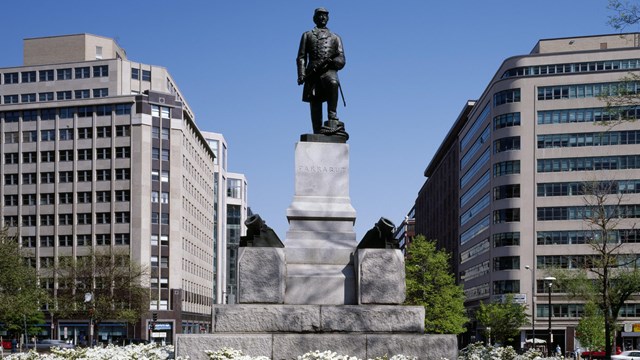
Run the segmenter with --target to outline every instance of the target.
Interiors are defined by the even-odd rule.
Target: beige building
[[[437,189],[440,194],[456,194],[457,231],[452,238],[438,240],[456,250],[458,278],[467,296],[467,308],[473,310],[482,302],[502,299],[509,293],[534,311],[536,338],[547,340],[550,313],[553,336],[552,346],[560,345],[563,351],[572,351],[579,345],[575,340],[575,327],[584,310],[584,304],[552,286],[550,311],[547,278],[552,268],[583,269],[587,257],[592,251],[588,243],[591,237],[598,236],[584,219],[588,212],[581,188],[585,182],[606,182],[614,184],[609,202],[622,196],[627,218],[621,220],[611,239],[622,244],[622,251],[631,254],[640,253],[640,239],[636,224],[640,207],[640,123],[633,121],[602,125],[611,115],[600,95],[614,93],[622,79],[630,73],[640,74],[640,33],[540,40],[530,54],[506,59],[477,101],[468,102],[424,175],[431,176],[455,157],[458,175],[453,188],[446,189],[436,181],[447,177],[428,178],[416,206],[416,232],[432,225],[423,218],[430,207],[439,208],[439,194],[429,193],[429,189]],[[632,298],[621,311],[619,322],[627,329],[618,336],[624,348],[637,348],[640,344],[631,329],[633,324],[640,323],[640,299]],[[639,106],[632,104],[625,113],[634,121],[640,116]],[[480,338],[480,329],[473,325],[464,343]],[[528,325],[516,345],[532,337],[533,326]],[[631,82],[628,88],[631,93],[639,94],[639,83]]]
[[[209,331],[214,289],[214,154],[196,125],[193,114],[166,68],[131,61],[113,39],[87,34],[28,39],[24,40],[24,65],[0,69],[0,109],[3,165],[0,169],[2,207],[0,213],[4,225],[18,229],[22,245],[32,255],[31,262],[42,275],[63,256],[79,257],[104,248],[129,250],[130,258],[150,269],[151,300],[148,314],[132,329],[115,320],[105,323],[96,330],[101,340],[114,341],[124,338],[148,338],[148,325],[153,313],[157,316],[156,336],[170,342],[176,333]],[[52,325],[49,316],[42,336],[60,338],[68,338],[78,342],[88,332],[87,319],[54,319]],[[44,286],[56,292],[56,278],[40,278]]]

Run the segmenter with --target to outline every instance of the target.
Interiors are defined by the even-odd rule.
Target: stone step
[[[287,272],[285,282],[285,304],[324,304],[328,305],[351,304],[357,304],[356,293],[356,287],[355,272],[352,264],[346,265],[321,265],[299,264],[286,264]]]

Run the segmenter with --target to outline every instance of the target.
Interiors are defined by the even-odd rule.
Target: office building
[[[244,175],[227,171],[227,142],[222,134],[210,132],[203,132],[203,135],[216,156],[214,167],[214,190],[215,194],[214,207],[214,232],[215,256],[214,260],[216,273],[215,282],[215,304],[231,304],[236,303],[237,289],[237,256],[240,237],[246,234],[245,220],[251,215],[247,199],[247,181]]]
[[[429,233],[446,247],[450,246],[458,262],[456,272],[467,296],[466,305],[471,313],[482,302],[502,300],[510,293],[534,311],[536,338],[547,339],[549,315],[552,321],[553,345],[559,344],[563,350],[571,351],[578,345],[574,338],[576,325],[584,310],[583,302],[552,286],[550,301],[546,280],[553,268],[584,269],[585,260],[592,251],[588,239],[599,234],[584,221],[588,211],[583,189],[584,182],[613,183],[612,198],[622,197],[625,216],[612,234],[612,241],[624,244],[622,252],[633,254],[640,252],[635,227],[636,210],[640,205],[640,126],[639,121],[605,122],[617,119],[619,113],[610,111],[601,95],[615,94],[623,77],[640,72],[640,33],[539,40],[529,55],[506,58],[477,101],[467,102],[425,173],[428,178],[416,203],[416,234]],[[632,332],[633,324],[640,323],[640,299],[632,297],[621,310],[620,319],[626,330],[620,334],[625,348],[635,348],[640,345]],[[480,330],[474,322],[462,344],[480,339]],[[635,121],[640,114],[637,102],[625,108],[624,115]],[[532,337],[532,325],[527,325],[516,345]],[[636,81],[623,84],[630,93],[636,96],[640,90]]]
[[[211,324],[211,310],[213,306],[214,154],[195,124],[195,117],[167,69],[130,60],[113,39],[87,34],[29,38],[24,40],[24,65],[0,69],[0,132],[2,136],[0,177],[2,181],[0,214],[4,225],[18,230],[22,246],[39,273],[41,283],[54,294],[59,285],[52,269],[64,257],[78,258],[107,248],[128,252],[131,260],[149,269],[147,284],[150,288],[149,311],[132,327],[116,319],[103,321],[95,331],[101,341],[117,341],[124,338],[146,338],[153,336],[171,343],[176,333],[209,331]],[[41,337],[66,338],[77,342],[88,335],[87,319],[52,319],[49,315]],[[154,335],[148,331],[153,313],[157,319]]]

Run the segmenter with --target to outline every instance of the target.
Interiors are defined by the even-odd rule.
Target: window
[[[110,159],[111,157],[111,148],[97,148],[96,151],[96,159],[100,160],[101,159]]]
[[[57,91],[56,94],[56,99],[59,100],[71,100],[72,98],[72,91],[68,90],[66,91]]]
[[[4,195],[4,206],[17,206],[18,204],[18,195]]]
[[[44,163],[47,162],[55,162],[55,151],[41,151],[40,155],[40,161]]]
[[[56,109],[42,109],[40,112],[40,119],[43,120],[55,120],[56,118]]]
[[[151,202],[154,203],[158,203],[159,201],[159,192],[157,191],[152,191],[151,196]]]
[[[19,143],[19,133],[16,131],[12,132],[5,132],[4,136],[5,144]]]
[[[59,182],[62,183],[66,183],[73,182],[73,172],[71,171],[63,171],[59,172]]]
[[[18,103],[19,101],[19,96],[17,95],[4,95],[4,103],[7,104]],[[5,119],[6,121],[6,118]],[[17,119],[16,120],[17,122]]]
[[[119,137],[126,137],[130,136],[130,126],[128,125],[120,125],[116,126],[116,136]]]
[[[62,140],[73,140],[73,129],[69,128],[62,128],[60,129],[59,130],[59,139]]]
[[[507,256],[503,257],[495,257],[493,260],[493,267],[494,271],[509,270],[516,270],[520,268],[520,260],[519,256]]]
[[[44,81],[53,81],[54,79],[54,70],[40,70],[39,73],[39,81],[43,82]]]
[[[22,219],[22,226],[29,227],[36,226],[36,216],[34,215],[23,215],[21,221]]]
[[[80,225],[87,225],[92,223],[91,218],[91,213],[78,213],[77,216],[77,224]]]
[[[32,184],[36,184],[37,180],[36,173],[23,173],[22,176],[22,184],[27,185]]]
[[[43,247],[53,247],[54,245],[54,237],[50,235],[46,235],[44,236],[40,236],[40,246]],[[49,267],[53,266],[53,257],[45,257],[41,258],[41,267]]]
[[[78,99],[85,99],[90,97],[90,91],[87,89],[82,89],[78,90],[75,90],[75,98]]]
[[[102,59],[103,57],[103,47],[101,46],[96,46],[96,59]]]
[[[79,170],[77,173],[77,181],[80,182],[87,182],[92,181],[92,174],[91,170]]]
[[[130,191],[128,190],[116,190],[115,193],[115,200],[118,202],[126,202],[130,201]]]
[[[36,71],[27,71],[21,73],[22,79],[22,83],[27,83],[36,82]]]
[[[41,141],[55,141],[55,129],[49,129],[45,130],[41,130],[40,133]]]
[[[109,224],[111,221],[111,213],[107,212],[98,212],[100,213],[96,213],[96,223],[99,224]]]
[[[110,202],[111,200],[111,192],[109,191],[97,191],[96,194],[96,202]]]
[[[49,101],[53,101],[54,97],[54,93],[52,92],[42,92],[44,93],[39,93],[39,100],[40,102]]]
[[[123,224],[131,222],[130,221],[130,213],[128,212],[115,212],[115,222]]]
[[[142,80],[145,81],[151,81],[151,71],[149,70],[142,70]]]
[[[153,147],[152,150],[152,159],[155,160],[159,160],[160,156],[160,149],[156,147]]]
[[[55,173],[53,172],[41,172],[40,175],[40,180],[42,184],[56,183],[55,182]]]
[[[91,106],[82,106],[77,108],[77,113],[78,117],[92,117],[93,115],[93,107]]]
[[[71,214],[59,214],[58,224],[61,225],[72,225],[73,223],[73,215]]]
[[[91,202],[91,192],[89,191],[79,191],[77,195],[78,203],[81,204],[86,204]]]
[[[64,68],[62,69],[57,69],[57,80],[68,80],[72,79],[72,69],[70,68]]]
[[[130,147],[116,147],[116,158],[130,158]]]
[[[494,177],[496,177],[513,174],[520,174],[520,160],[515,160],[513,161],[507,161],[501,162],[494,164],[493,173]]]
[[[107,138],[111,137],[111,127],[109,126],[104,126],[102,127],[97,127],[96,130],[96,137],[99,138]]]
[[[4,160],[6,165],[7,164],[18,164],[18,153],[5,153]]]
[[[37,153],[35,152],[23,152],[22,155],[22,162],[25,163],[36,163],[37,161]]]
[[[37,142],[37,132],[35,131],[23,131],[22,134],[22,139],[23,143],[36,142]]]
[[[4,84],[15,84],[19,83],[19,74],[16,72],[12,73],[5,73],[4,76]]]
[[[53,226],[54,224],[54,215],[52,214],[42,214],[44,215],[40,215],[40,225],[43,226]]]
[[[90,246],[91,244],[91,235],[87,234],[81,234],[76,236],[76,240],[77,246]]]
[[[40,204],[43,205],[53,205],[55,202],[55,194],[51,193],[41,193],[40,196]]]
[[[493,196],[494,200],[498,200],[508,198],[520,198],[520,184],[508,184],[510,185],[505,185],[494,187],[493,192]]]
[[[37,121],[38,119],[38,114],[37,110],[24,110],[22,114],[22,120],[26,122],[27,121]]]
[[[23,247],[33,248],[36,247],[36,237],[34,236],[22,236],[21,241]]]
[[[242,194],[242,180],[240,179],[233,179],[229,178],[227,184],[227,196],[231,198],[233,198],[240,199]]]
[[[114,238],[115,242],[115,245],[129,245],[130,243],[130,234],[126,233],[118,233],[120,234],[115,234]]]
[[[493,294],[496,295],[505,294],[520,293],[520,284],[519,280],[501,280],[493,282]]]
[[[160,199],[162,204],[168,204],[169,202],[169,193],[167,192],[161,192],[161,197]]]
[[[111,241],[110,234],[96,234],[96,245],[110,245],[111,243]]]
[[[96,77],[104,77],[108,76],[108,65],[100,65],[98,66],[93,66],[93,76]]]
[[[520,245],[520,232],[507,232],[494,234],[492,236],[493,243],[493,247],[516,246]]]
[[[495,224],[509,222],[520,222],[520,208],[510,208],[508,209],[504,209],[494,210],[493,215],[493,223]]]
[[[170,108],[166,107],[161,107],[161,118],[166,119],[170,119]]]
[[[78,148],[77,153],[78,151],[77,160],[91,160],[92,158],[92,152],[91,154],[92,149],[79,149]]]
[[[115,179],[118,180],[129,180],[130,178],[130,169],[128,168],[123,168],[119,169],[115,169]]]
[[[36,102],[36,94],[34,93],[29,93],[27,94],[22,94],[21,97],[21,102],[24,103],[29,103]]]
[[[10,227],[14,227],[18,226],[18,216],[15,216],[11,215],[13,216],[4,216],[3,221],[4,219],[4,225]]]
[[[93,97],[96,98],[107,97],[108,95],[108,88],[99,88],[97,89],[93,89]]]
[[[109,169],[100,169],[96,170],[96,180],[99,181],[110,181],[111,179],[111,170]]]
[[[75,77],[76,79],[89,78],[90,76],[90,68],[88,67],[79,67],[75,68]]]
[[[58,238],[58,246],[61,247],[69,247],[73,246],[73,239],[72,235],[59,235]]]
[[[59,161],[63,162],[64,161],[73,161],[73,150],[60,150],[59,153]]]
[[[73,201],[73,193],[69,192],[63,192],[58,194],[58,200],[60,204],[71,204]]]
[[[137,68],[132,68],[131,71],[131,78],[135,80],[139,80],[140,78],[140,70]]]
[[[65,107],[63,108],[59,108],[59,115],[60,119],[73,119],[74,115],[76,111],[75,108],[71,107]]]
[[[25,205],[36,205],[36,194],[23,194],[22,197],[22,204]]]
[[[112,106],[110,105],[100,105],[96,106],[96,115],[99,116],[111,116],[112,110]]]
[[[131,114],[131,104],[118,104],[117,103],[115,113],[116,111],[116,115],[126,115]]]
[[[92,137],[92,128],[90,127],[82,127],[84,128],[79,128],[77,129],[78,135],[78,139],[91,139]]]

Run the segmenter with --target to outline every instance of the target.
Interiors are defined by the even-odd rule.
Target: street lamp
[[[88,311],[90,315],[89,322],[89,333],[88,346],[92,347],[93,343],[93,310],[92,306],[93,294],[89,292],[86,292],[84,296],[84,303],[88,305],[89,307],[89,311]]]
[[[532,343],[534,350],[536,347],[535,324],[535,314],[536,310],[535,303],[535,289],[536,285],[535,280],[535,273],[533,269],[533,268],[526,264],[525,268],[531,272],[531,282],[532,280],[531,289],[531,295],[532,309],[531,313],[532,319]]]
[[[552,314],[551,301],[551,295],[553,282],[557,279],[554,277],[548,276],[550,277],[545,277],[544,279],[548,286],[548,340],[547,344],[548,356],[551,357],[552,355],[552,337],[551,318]]]

